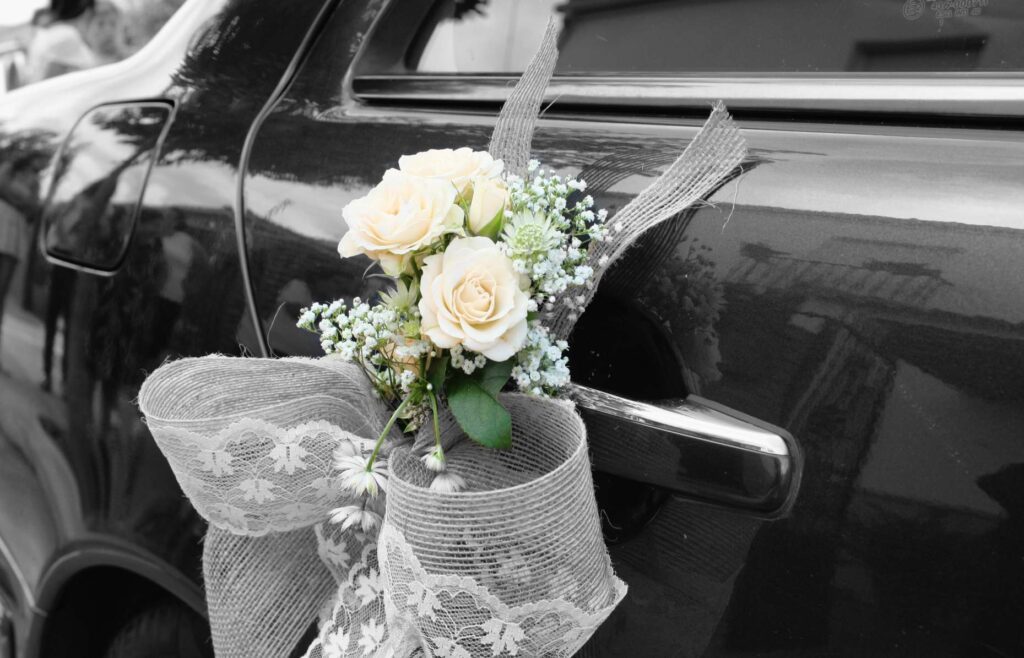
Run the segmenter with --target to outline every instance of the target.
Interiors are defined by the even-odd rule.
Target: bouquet
[[[543,319],[558,304],[572,305],[573,299],[561,299],[569,288],[589,285],[595,270],[587,263],[590,245],[608,238],[605,210],[595,211],[584,181],[547,172],[531,159],[526,178],[504,171],[503,163],[486,152],[464,148],[431,150],[403,157],[367,195],[348,204],[341,212],[349,228],[337,248],[342,257],[368,255],[395,284],[372,305],[358,298],[304,308],[297,326],[318,333],[325,353],[356,362],[364,369],[378,394],[396,408],[369,458],[339,453],[339,465],[355,493],[375,496],[386,475],[386,465],[379,455],[380,446],[396,420],[410,433],[430,423],[434,429],[434,446],[421,458],[428,469],[437,473],[430,486],[440,491],[461,491],[466,482],[448,470],[439,430],[439,407],[445,404],[469,439],[490,448],[510,448],[513,422],[496,395],[510,382],[519,392],[543,398],[560,394],[570,382],[565,340],[553,338]],[[366,518],[352,509],[349,518]]]
[[[321,359],[244,359],[210,356],[167,363],[149,376],[138,399],[157,443],[198,512],[210,522],[202,558],[214,647],[218,658],[287,655],[320,610],[320,632],[306,654],[310,658],[369,656],[483,658],[502,655],[570,656],[583,645],[624,596],[627,588],[615,575],[601,533],[583,422],[565,393],[570,386],[565,342],[607,268],[646,230],[674,216],[716,187],[744,159],[745,146],[723,105],[717,104],[705,126],[661,177],[616,213],[610,228],[580,179],[547,172],[528,158],[534,125],[557,54],[557,29],[550,24],[539,50],[501,111],[488,150],[441,149],[403,156],[371,191],[340,211],[348,229],[338,246],[341,257],[366,255],[394,285],[376,300],[341,300],[304,309],[297,324],[318,334],[327,356]]]

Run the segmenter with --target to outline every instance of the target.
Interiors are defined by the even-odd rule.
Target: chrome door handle
[[[570,393],[587,425],[592,457],[595,469],[627,478],[657,485],[706,503],[742,511],[759,518],[778,518],[787,514],[795,501],[802,473],[802,456],[798,445],[787,431],[693,395],[681,400],[639,402],[573,383]]]

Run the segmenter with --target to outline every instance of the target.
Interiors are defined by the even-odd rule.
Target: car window
[[[568,75],[659,75],[689,73],[776,73],[1024,71],[1024,4],[1018,0],[516,0],[441,0],[431,5],[406,47],[404,59],[393,62],[391,73],[460,74],[512,74],[521,72],[536,48],[548,18],[552,15],[562,25],[557,73]],[[402,32],[419,13],[403,10],[412,3],[395,2],[389,12],[387,29]]]
[[[141,196],[156,152],[169,123],[173,108],[168,102],[148,102],[103,105],[89,111],[79,120],[59,155],[51,189],[43,209],[43,233],[47,254],[52,258],[106,272],[113,271],[121,264],[129,245]]]

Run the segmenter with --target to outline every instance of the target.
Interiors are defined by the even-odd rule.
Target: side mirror
[[[173,115],[174,106],[171,102],[146,101],[103,105],[91,109],[77,122],[58,153],[50,187],[43,209],[42,242],[47,259],[56,264],[74,267],[99,274],[111,274],[123,261],[133,234],[140,205],[152,163],[157,156]]]

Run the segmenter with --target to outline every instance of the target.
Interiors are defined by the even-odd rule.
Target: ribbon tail
[[[336,590],[336,581],[320,559],[315,534],[308,528],[258,537],[238,535],[210,525],[204,545],[203,569],[213,645],[216,658],[279,658],[292,654]]]
[[[597,243],[591,248],[588,260],[594,271],[592,281],[585,287],[577,286],[562,294],[562,300],[575,301],[571,304],[559,304],[550,318],[550,330],[557,338],[565,339],[569,336],[576,321],[597,290],[602,277],[615,262],[643,233],[673,217],[713,191],[742,163],[747,154],[747,147],[743,136],[722,102],[714,103],[712,112],[702,129],[663,174],[608,220],[612,229],[607,239]]]
[[[341,530],[334,526],[320,526],[317,530],[317,538],[321,548],[321,555],[337,582],[337,591],[321,621],[319,634],[305,654],[305,658],[409,658],[423,648],[422,637],[418,631],[406,618],[396,617],[393,610],[389,611],[385,594],[385,582],[378,556],[377,531],[363,532],[355,528]]]
[[[547,86],[553,74],[558,57],[557,43],[559,31],[557,21],[550,19],[540,46],[500,111],[488,149],[491,156],[503,160],[507,171],[522,177],[526,174],[534,130]]]

